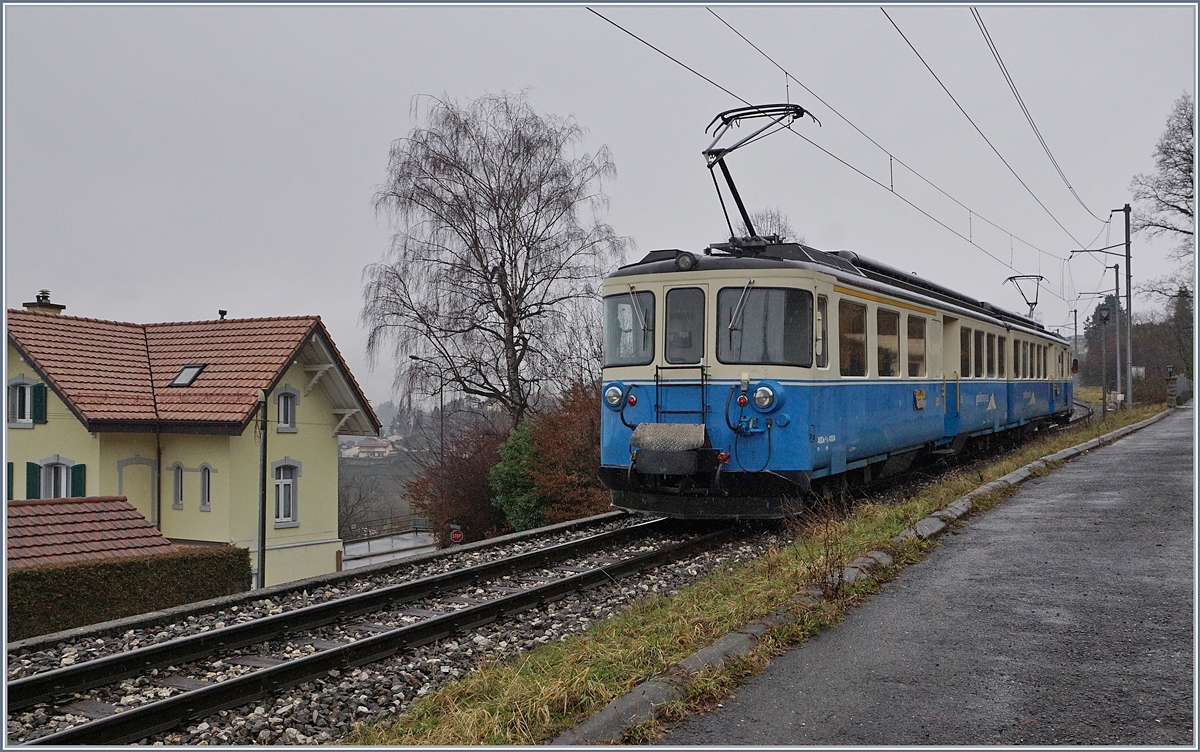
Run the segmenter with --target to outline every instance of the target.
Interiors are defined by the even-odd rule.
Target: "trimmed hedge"
[[[181,547],[178,551],[150,556],[127,557],[9,570],[8,575],[8,637],[10,641],[149,612],[248,590],[251,582],[249,550],[232,546],[209,547]]]

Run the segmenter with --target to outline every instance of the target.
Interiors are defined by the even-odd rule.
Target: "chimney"
[[[65,309],[66,305],[50,303],[50,291],[47,289],[42,289],[37,293],[35,302],[27,302],[22,305],[29,310],[47,313],[54,315],[58,315]]]

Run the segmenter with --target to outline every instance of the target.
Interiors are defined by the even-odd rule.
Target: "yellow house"
[[[338,435],[376,435],[381,425],[318,317],[231,319],[143,325],[64,316],[43,290],[37,301],[7,312],[7,499],[123,495],[170,540],[179,543],[228,543],[250,549],[256,577],[261,468],[266,465],[266,585],[332,572],[339,566],[342,543],[338,536]],[[260,401],[265,396],[266,429],[264,434]]]

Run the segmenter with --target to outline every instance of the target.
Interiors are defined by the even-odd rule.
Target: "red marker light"
[[[627,401],[630,406],[636,405],[637,399],[635,395],[629,394]]]
[[[718,460],[723,464],[728,463],[730,457],[729,453],[724,451],[720,451],[717,456]]]
[[[738,396],[737,400],[737,404],[743,407],[748,404],[748,399],[745,394],[743,394]]]

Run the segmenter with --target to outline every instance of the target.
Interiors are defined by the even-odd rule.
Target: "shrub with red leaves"
[[[447,432],[443,474],[437,444],[414,478],[407,484],[406,493],[415,512],[426,517],[440,547],[449,546],[452,526],[460,527],[464,535],[463,542],[477,541],[510,531],[503,512],[492,505],[487,471],[499,460],[498,448],[506,436],[483,420]]]
[[[531,426],[535,460],[530,473],[538,494],[548,502],[541,512],[548,522],[561,522],[601,513],[610,510],[610,492],[600,484],[597,475],[600,465],[600,383],[585,384],[574,382],[560,395],[554,408],[535,417]]]

